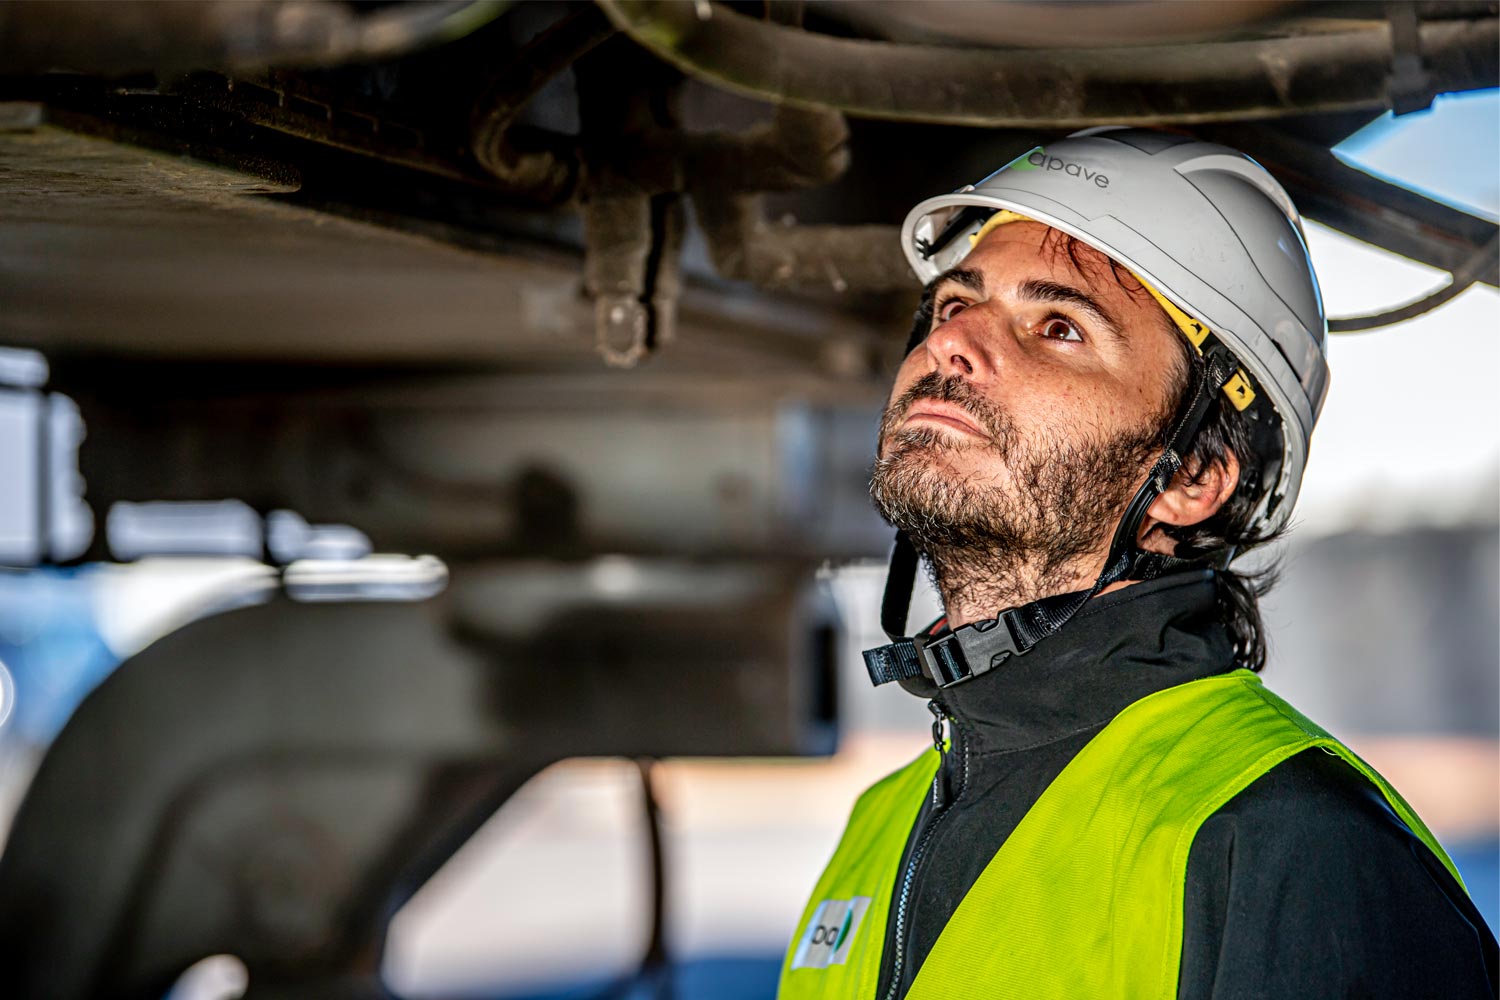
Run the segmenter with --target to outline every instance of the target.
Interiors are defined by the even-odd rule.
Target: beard
[[[1063,423],[1044,428],[1033,437],[1020,433],[1007,412],[983,397],[965,378],[930,372],[888,406],[880,422],[880,453],[870,484],[871,497],[884,520],[905,533],[926,562],[949,612],[987,618],[1003,609],[1076,588],[1090,571],[1083,560],[1101,554],[1161,443],[1168,415],[1155,415],[1146,425],[1108,434],[1090,434]],[[989,441],[962,440],[930,426],[897,429],[913,405],[923,399],[940,400],[962,408],[988,436]],[[950,462],[965,453],[970,463],[1001,469],[1003,479],[955,472]]]

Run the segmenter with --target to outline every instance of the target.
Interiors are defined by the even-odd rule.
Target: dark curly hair
[[[1175,541],[1177,557],[1202,560],[1215,564],[1216,600],[1219,618],[1233,640],[1235,664],[1257,672],[1265,666],[1267,651],[1264,625],[1258,600],[1276,584],[1280,568],[1278,560],[1263,560],[1255,570],[1231,569],[1230,561],[1280,538],[1285,527],[1268,530],[1253,521],[1267,490],[1274,486],[1280,462],[1279,418],[1263,398],[1244,411],[1237,410],[1222,393],[1216,393],[1184,462],[1184,473],[1195,483],[1213,465],[1226,466],[1230,453],[1238,460],[1240,469],[1235,491],[1214,515],[1196,524],[1181,526],[1162,525],[1163,532]],[[1184,360],[1177,386],[1177,410],[1191,385],[1188,366],[1196,362],[1195,353],[1185,338],[1178,336]]]

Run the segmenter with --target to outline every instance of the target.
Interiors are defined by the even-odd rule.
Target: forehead
[[[1039,222],[1019,221],[999,226],[989,232],[960,264],[984,273],[987,287],[992,276],[1001,283],[1010,278],[1014,284],[1040,274],[1054,280],[1066,280],[1088,291],[1137,302],[1154,311],[1155,304],[1132,274],[1100,251]]]

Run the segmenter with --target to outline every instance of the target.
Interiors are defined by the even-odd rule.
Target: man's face
[[[907,531],[919,549],[970,547],[1012,556],[1039,557],[1049,571],[1106,545],[1115,523],[1154,459],[1184,371],[1179,337],[1155,303],[1127,274],[1121,280],[1104,256],[1079,244],[1076,264],[1058,235],[1039,223],[1017,222],[1000,226],[933,288],[933,317],[929,335],[901,365],[883,418],[872,494],[886,519]]]

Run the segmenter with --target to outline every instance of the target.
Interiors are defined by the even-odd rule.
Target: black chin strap
[[[944,688],[990,671],[1014,655],[1023,654],[1060,629],[1103,589],[1124,579],[1150,580],[1170,572],[1203,566],[1203,562],[1141,551],[1134,542],[1150,504],[1168,489],[1198,431],[1212,399],[1236,372],[1236,361],[1224,347],[1214,346],[1194,364],[1192,389],[1162,453],[1121,517],[1102,571],[1090,589],[1046,598],[1001,612],[996,617],[964,625],[937,639],[926,635],[906,636],[906,622],[919,556],[904,532],[897,532],[882,602],[881,625],[892,642],[862,653],[874,685],[924,676]]]

